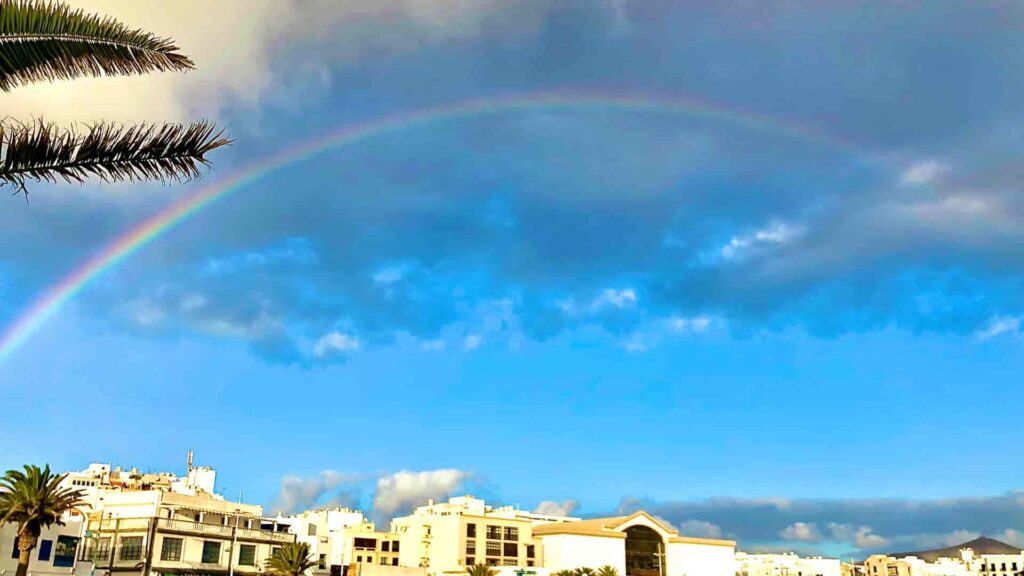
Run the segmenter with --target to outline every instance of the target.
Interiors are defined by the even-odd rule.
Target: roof
[[[1023,550],[997,540],[983,536],[958,545],[937,549],[921,551],[892,553],[888,556],[898,558],[914,556],[933,563],[937,558],[960,558],[960,549],[971,548],[976,556],[991,554],[1020,554]]]
[[[680,536],[677,530],[665,522],[643,511],[639,511],[627,516],[622,516],[590,519],[577,521],[546,524],[535,526],[532,531],[535,536],[540,536],[558,534],[565,534],[617,538],[625,538],[626,534],[620,527],[639,517],[643,517],[669,534],[669,542],[676,543],[728,546],[735,546],[735,541]]]

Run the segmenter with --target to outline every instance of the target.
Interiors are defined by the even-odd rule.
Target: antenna
[[[192,450],[188,450],[187,455],[187,471],[191,473],[193,466],[193,452]]]

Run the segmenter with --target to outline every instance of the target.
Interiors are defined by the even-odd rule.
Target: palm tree
[[[15,576],[26,576],[32,551],[36,545],[42,529],[54,525],[64,525],[63,518],[64,513],[76,510],[79,505],[83,504],[82,498],[83,494],[80,490],[59,487],[66,475],[54,475],[48,465],[42,469],[34,465],[24,465],[24,471],[10,470],[0,479],[0,525],[10,522],[18,524],[18,538],[19,560]]]
[[[613,566],[609,565],[605,565],[598,568],[596,572],[596,576],[619,576],[619,571]]]
[[[563,569],[563,570],[556,571],[555,576],[575,576],[576,573],[575,570],[569,569]]]
[[[208,165],[205,154],[230,142],[212,123],[118,125],[102,122],[81,128],[61,128],[45,121],[21,122],[5,119],[0,123],[0,186],[11,185],[24,193],[27,180],[55,182],[59,179],[81,183],[91,176],[105,181],[168,180],[182,181],[199,177],[201,166]],[[172,40],[138,29],[134,30],[115,20],[74,10],[58,0],[0,0],[0,91],[9,91],[29,83],[92,76],[142,74],[157,71],[182,71],[194,68],[193,62],[179,50]]]
[[[467,567],[466,571],[468,576],[496,576],[497,572],[490,567],[484,564],[476,564],[470,567]]]
[[[576,568],[573,572],[575,576],[595,576],[595,572],[592,568],[584,566],[582,567]]]
[[[280,549],[266,561],[266,567],[269,572],[277,576],[301,576],[308,570],[317,565],[317,561],[310,553],[309,543],[296,542],[283,544]]]

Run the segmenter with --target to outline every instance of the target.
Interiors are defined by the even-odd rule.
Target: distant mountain
[[[932,563],[939,558],[960,558],[960,550],[966,548],[972,549],[976,556],[987,554],[1020,554],[1022,549],[988,537],[980,537],[973,540],[957,545],[939,549],[920,551],[892,553],[888,555],[897,558],[915,556]]]

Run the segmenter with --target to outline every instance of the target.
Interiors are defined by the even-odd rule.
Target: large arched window
[[[625,554],[626,576],[664,576],[663,566],[665,546],[660,534],[646,526],[633,526],[626,529]]]

